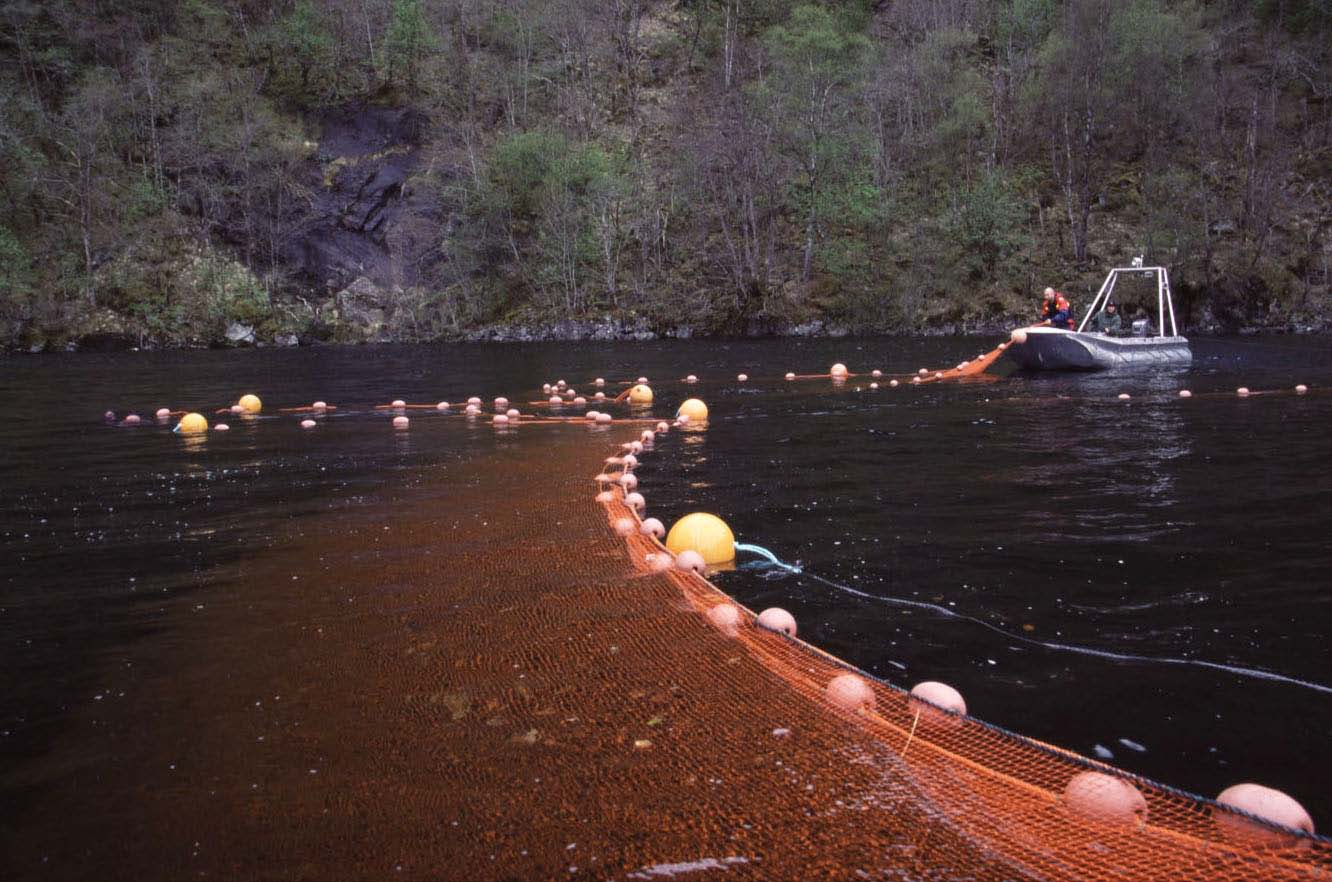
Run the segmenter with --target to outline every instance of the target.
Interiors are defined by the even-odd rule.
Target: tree
[[[785,130],[787,147],[797,159],[802,173],[793,186],[804,213],[803,281],[811,280],[822,193],[833,170],[831,161],[853,125],[851,106],[856,87],[864,73],[870,41],[821,6],[800,6],[794,9],[787,24],[770,27],[763,41],[774,63],[770,81],[756,93]]]
[[[391,15],[385,39],[384,50],[390,84],[397,82],[399,77],[404,77],[407,85],[412,88],[416,87],[418,66],[426,56],[437,49],[438,41],[427,20],[421,0],[393,0]]]

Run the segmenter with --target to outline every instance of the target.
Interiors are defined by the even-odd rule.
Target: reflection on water
[[[391,510],[396,501],[439,491],[435,506],[452,514],[450,488],[483,486],[486,476],[467,467],[481,455],[537,456],[518,429],[413,411],[410,430],[393,432],[368,406],[398,397],[424,402],[500,395],[527,402],[543,380],[700,375],[697,386],[659,381],[652,415],[668,415],[683,397],[702,397],[713,412],[708,429],[691,429],[639,470],[652,515],[667,521],[696,508],[723,514],[740,537],[806,568],[808,576],[742,563],[718,582],[753,609],[778,604],[796,613],[802,637],[900,685],[936,678],[955,684],[982,718],[1209,794],[1236,780],[1261,780],[1299,795],[1324,827],[1332,823],[1332,771],[1318,763],[1332,732],[1332,699],[1298,687],[1172,663],[1128,662],[1053,649],[1007,637],[1157,658],[1211,661],[1321,682],[1331,680],[1330,506],[1324,486],[1332,396],[1208,397],[1235,388],[1332,387],[1332,358],[1324,341],[1199,341],[1192,369],[1147,375],[1017,376],[1001,382],[870,389],[865,380],[783,382],[782,374],[824,371],[833,362],[900,373],[968,358],[989,340],[682,342],[634,346],[417,347],[45,357],[10,361],[0,389],[24,416],[0,425],[0,657],[11,684],[0,702],[6,812],[41,801],[44,783],[28,773],[58,738],[83,738],[69,720],[109,694],[138,659],[175,639],[178,618],[228,595],[237,563],[285,546],[306,520]],[[254,389],[270,408],[257,418],[228,418],[231,433],[183,438],[156,424],[120,429],[103,425],[102,411],[151,413],[159,406],[213,409]],[[341,406],[308,432],[274,409],[318,398]],[[875,597],[908,598],[964,617],[876,601]],[[449,469],[444,491],[422,478]]]

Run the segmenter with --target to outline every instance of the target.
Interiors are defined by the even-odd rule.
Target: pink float
[[[664,537],[666,533],[663,522],[656,518],[646,518],[640,525],[640,531],[646,535],[651,535],[660,539]]]
[[[700,574],[704,573],[706,569],[706,563],[699,553],[691,549],[683,551],[676,557],[675,562],[677,567],[683,570],[694,572]]]
[[[1281,791],[1253,783],[1242,783],[1227,788],[1217,798],[1218,803],[1250,814],[1276,825],[1312,835],[1315,831],[1312,818],[1300,803]],[[1288,848],[1299,840],[1293,835],[1269,828],[1245,817],[1227,812],[1217,812],[1214,816],[1219,829],[1228,840],[1255,845],[1269,845]]]
[[[830,702],[847,712],[857,712],[862,709],[873,710],[876,703],[876,697],[874,691],[864,679],[854,674],[846,673],[834,677],[826,686],[825,693]]]
[[[741,617],[739,609],[734,605],[727,603],[723,603],[708,609],[707,616],[710,622],[727,636],[734,636],[738,629]]]
[[[784,609],[773,607],[760,612],[757,620],[758,625],[769,630],[781,632],[790,637],[796,637],[797,627],[796,621],[792,615]]]
[[[1095,771],[1086,771],[1073,776],[1066,786],[1063,795],[1063,803],[1070,813],[1079,818],[1097,823],[1119,826],[1141,826],[1147,819],[1148,807],[1144,797],[1133,784],[1122,778]]]

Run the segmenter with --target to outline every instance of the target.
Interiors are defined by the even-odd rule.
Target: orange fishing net
[[[0,843],[8,878],[185,879],[595,879],[1264,880],[1324,878],[1332,869],[1332,845],[1318,838],[1256,844],[1223,834],[1216,806],[1033,741],[910,702],[900,690],[873,681],[873,712],[843,710],[825,698],[825,685],[848,668],[809,645],[756,627],[746,612],[733,635],[713,627],[704,611],[727,599],[703,578],[675,569],[655,572],[646,557],[662,548],[640,532],[621,539],[611,525],[634,516],[617,487],[604,505],[592,501],[605,454],[641,432],[641,424],[587,427],[536,420],[460,464],[446,464],[371,511],[352,507],[310,520],[277,550],[258,552],[214,577],[206,611],[182,597],[168,638],[135,666],[132,687],[74,724],[75,736],[27,774],[42,794]],[[1071,777],[1092,768],[1129,780],[1146,799],[1146,817],[1127,826],[1094,821],[1071,814],[1061,795]],[[684,432],[657,437],[653,455],[666,455]],[[106,748],[89,755],[85,744],[99,732]]]

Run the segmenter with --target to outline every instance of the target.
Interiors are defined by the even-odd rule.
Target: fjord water
[[[1324,760],[1332,726],[1332,558],[1327,435],[1332,413],[1332,349],[1323,338],[1199,339],[1191,369],[1153,374],[1020,375],[997,381],[869,390],[869,379],[782,381],[784,372],[816,373],[841,360],[857,371],[947,367],[992,346],[992,340],[946,338],[358,348],[62,355],[10,359],[0,372],[7,417],[0,428],[0,659],[8,680],[0,702],[0,824],[13,831],[34,806],[79,813],[62,778],[116,760],[118,735],[98,726],[102,703],[159,710],[152,697],[182,673],[152,667],[182,635],[181,622],[253,592],[244,563],[289,546],[310,524],[335,522],[350,547],[391,525],[395,504],[422,499],[449,512],[450,495],[432,475],[476,487],[497,450],[539,455],[520,431],[463,430],[429,412],[414,415],[411,433],[393,433],[373,403],[503,396],[526,402],[543,380],[650,377],[658,393],[654,414],[669,416],[683,396],[702,396],[712,409],[711,424],[648,457],[639,471],[651,513],[668,523],[692,509],[718,512],[744,541],[762,545],[803,573],[767,567],[746,556],[714,581],[754,610],[776,605],[794,612],[803,638],[894,684],[940,679],[957,687],[982,719],[1205,795],[1247,779],[1283,788],[1306,804],[1323,830],[1332,824],[1332,773]],[[180,438],[148,417],[160,405],[213,409],[249,390],[263,395],[265,413],[201,440]],[[276,409],[319,398],[342,408],[309,433]],[[116,428],[101,421],[107,408],[146,415],[142,428]],[[202,651],[192,681],[232,676]],[[209,720],[145,718],[144,725],[209,726]],[[1239,400],[1238,386],[1285,391]],[[1288,391],[1299,381],[1314,387],[1305,397]],[[690,372],[703,379],[690,388],[677,380]]]

